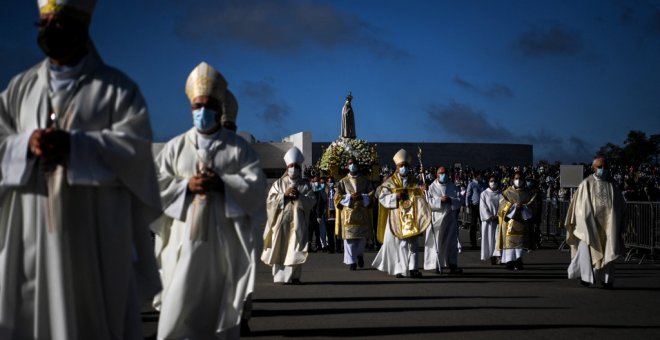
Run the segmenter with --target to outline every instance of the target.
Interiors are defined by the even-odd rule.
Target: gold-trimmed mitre
[[[401,149],[393,156],[393,160],[396,166],[400,163],[405,162],[409,163],[412,161],[412,157],[405,149]]]
[[[205,62],[202,62],[194,68],[188,77],[185,88],[185,92],[191,103],[192,103],[195,98],[201,96],[210,96],[221,102],[225,101],[227,86],[227,82],[223,76],[214,68]]]
[[[43,15],[59,13],[65,13],[80,20],[89,24],[96,4],[96,0],[38,0],[37,3],[40,15]]]
[[[221,122],[231,122],[236,123],[237,116],[238,110],[238,104],[236,98],[230,90],[227,90],[225,94],[226,97],[224,103],[225,109],[221,117]]]

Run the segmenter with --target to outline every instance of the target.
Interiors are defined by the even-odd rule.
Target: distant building
[[[458,165],[481,169],[499,165],[512,166],[533,164],[533,146],[528,144],[457,143],[423,143],[401,142],[369,142],[375,144],[380,157],[381,165],[393,166],[391,158],[401,147],[416,155],[419,146],[423,152],[422,161],[426,167],[441,165],[451,167]],[[302,151],[305,158],[304,166],[308,167],[316,164],[322,155],[322,147],[326,148],[331,142],[312,142],[312,132],[301,132],[285,137],[279,142],[257,142],[253,136],[245,132],[238,132],[242,137],[250,142],[255,151],[260,155],[262,167],[268,178],[272,179],[279,178],[285,171],[283,160],[284,153],[292,146],[296,146]],[[154,143],[153,148],[154,156],[163,147],[164,143]],[[418,161],[415,156],[412,163],[414,167],[418,165]]]
[[[391,157],[402,147],[415,156],[420,146],[423,152],[422,159],[424,166],[429,167],[441,165],[451,167],[457,164],[479,169],[483,169],[499,165],[511,166],[520,165],[533,165],[533,147],[529,144],[505,144],[483,143],[437,143],[387,142],[380,142],[368,141],[375,144],[380,158],[381,166],[388,165],[391,169],[394,165]],[[331,142],[314,142],[312,146],[313,165],[321,158],[322,147],[326,149]],[[413,167],[419,164],[416,156],[412,160]]]

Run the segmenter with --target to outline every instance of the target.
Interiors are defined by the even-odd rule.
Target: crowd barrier
[[[626,249],[625,261],[630,261],[634,258],[639,258],[640,263],[649,258],[655,259],[655,255],[660,249],[660,202],[626,202],[622,235]],[[564,249],[566,232],[564,227],[569,201],[563,200],[544,200],[541,205],[541,218],[538,226],[540,233],[540,243],[552,242],[560,249]],[[462,208],[459,214],[459,222],[469,224],[470,219],[469,210]]]

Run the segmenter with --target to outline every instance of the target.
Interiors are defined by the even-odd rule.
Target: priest
[[[373,238],[373,222],[372,205],[374,192],[372,189],[369,179],[361,175],[359,164],[356,158],[352,157],[347,160],[347,166],[348,174],[338,182],[336,194],[334,198],[337,213],[335,234],[340,235],[344,242],[344,263],[348,265],[350,270],[354,271],[359,267],[364,267],[364,252],[367,240]]]
[[[516,171],[513,177],[513,185],[503,191],[498,208],[498,219],[502,221],[496,241],[496,250],[500,252],[501,256],[501,262],[506,264],[508,270],[523,270],[523,261],[524,249],[531,225],[532,217],[537,213],[534,209],[536,196],[528,190],[522,172]]]
[[[588,286],[600,283],[603,288],[613,288],[614,282],[614,268],[615,260],[623,254],[624,248],[622,237],[623,218],[625,206],[622,194],[615,183],[610,180],[606,160],[602,157],[598,157],[593,160],[592,167],[593,173],[582,181],[572,198],[567,214],[565,224],[567,233],[566,242],[571,248],[571,261],[568,271],[568,279],[581,279],[581,284]]]
[[[139,310],[160,288],[148,225],[159,217],[161,207],[151,151],[151,129],[146,104],[136,84],[124,74],[104,63],[93,45],[89,32],[95,0],[39,0],[38,45],[47,57],[40,63],[14,77],[0,96],[0,249],[0,339],[143,339]]]
[[[442,272],[442,268],[448,268],[450,274],[458,274],[462,273],[462,269],[457,267],[458,255],[458,226],[455,211],[460,208],[460,202],[458,190],[451,180],[449,174],[444,166],[439,166],[436,175],[436,180],[430,185],[426,195],[427,200],[431,208],[432,214],[432,223],[431,227],[427,229],[425,237],[424,270],[435,270],[437,274]]]

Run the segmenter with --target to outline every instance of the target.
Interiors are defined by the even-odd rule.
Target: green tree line
[[[641,131],[631,130],[624,141],[622,146],[617,145],[610,142],[604,145],[598,150],[598,154],[606,157],[609,163],[615,165],[621,165],[658,164],[658,157],[660,149],[660,134],[654,134],[647,137],[646,133]]]

